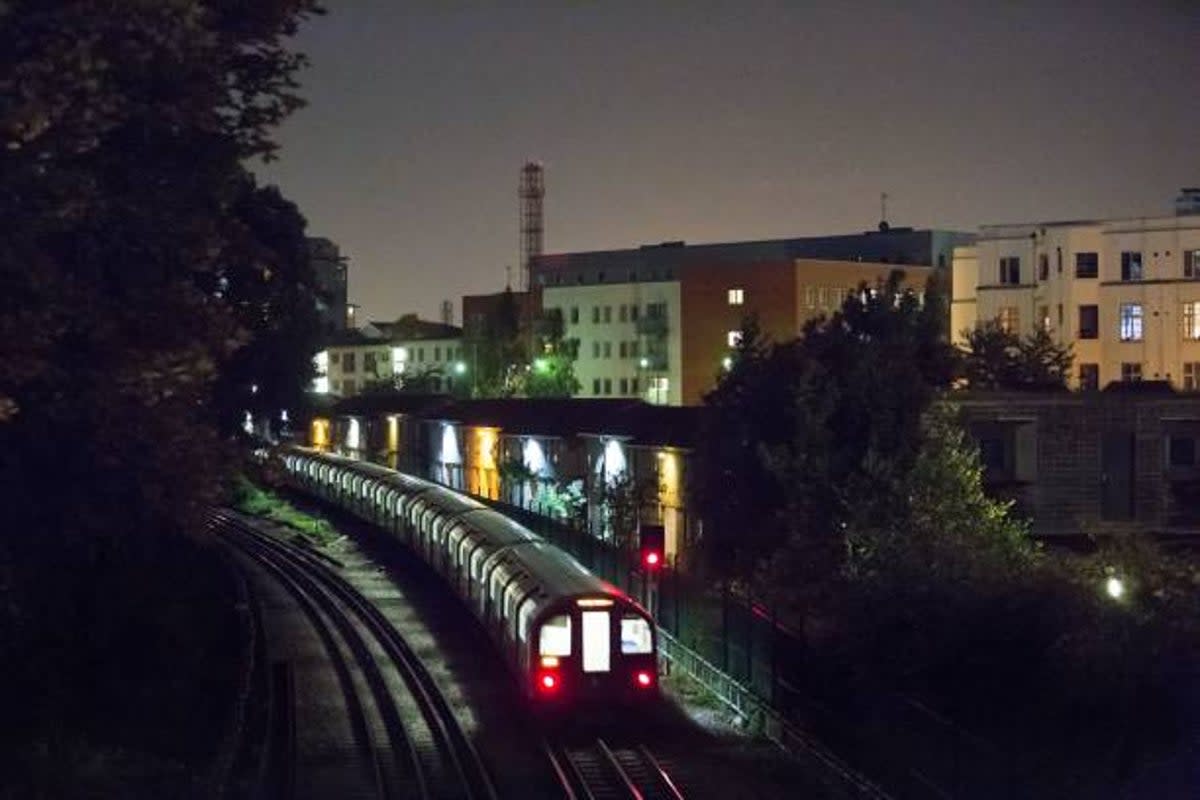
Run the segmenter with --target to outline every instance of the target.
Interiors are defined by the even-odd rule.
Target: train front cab
[[[550,710],[560,707],[637,703],[657,699],[659,690],[657,673],[656,634],[650,618],[633,603],[609,596],[567,598],[538,610],[537,615],[518,626],[523,647],[522,660],[527,681],[526,690],[538,706]]]

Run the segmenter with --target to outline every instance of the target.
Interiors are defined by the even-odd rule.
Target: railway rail
[[[209,525],[229,543],[276,578],[297,601],[327,653],[343,695],[361,766],[378,798],[464,798],[468,800],[495,800],[497,793],[486,768],[431,675],[383,613],[312,552],[262,533],[233,513],[214,511]],[[287,777],[285,784],[293,783],[296,764],[288,763],[289,748],[273,756],[283,762],[270,771]],[[392,688],[403,685],[406,694]],[[287,717],[286,708],[276,716]]]
[[[544,748],[566,797],[572,800],[682,800],[683,796],[678,786],[655,756],[643,745],[611,747],[601,738],[586,745],[552,745],[547,743]]]

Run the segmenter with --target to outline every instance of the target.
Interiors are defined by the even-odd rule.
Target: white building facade
[[[681,366],[682,354],[680,285],[678,281],[658,281],[552,286],[543,289],[543,309],[560,309],[564,325],[564,337],[579,340],[578,356],[573,367],[581,386],[577,397],[621,397],[638,398],[654,404],[677,405],[681,403],[682,379]]]
[[[975,246],[956,248],[953,262],[952,335],[962,345],[965,331],[988,319],[1023,335],[1044,326],[1059,343],[1072,345],[1074,356],[1073,387],[1100,388],[1115,380],[1164,380],[1187,392],[1200,389],[1200,213],[1167,217],[982,226]]]

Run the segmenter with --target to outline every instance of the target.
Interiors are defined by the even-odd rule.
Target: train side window
[[[541,626],[539,644],[539,655],[546,656],[569,656],[571,652],[571,620],[569,616],[564,614],[551,617]]]
[[[521,641],[525,641],[528,637],[530,625],[536,605],[532,595],[525,598],[519,608],[517,617],[518,623],[518,636]]]
[[[621,619],[621,654],[646,654],[652,652],[652,631],[649,622],[645,619],[636,615],[624,615]]]

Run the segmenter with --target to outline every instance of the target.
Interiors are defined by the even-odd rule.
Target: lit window
[[[1134,382],[1142,380],[1142,365],[1138,362],[1123,362],[1121,365],[1121,381]]]
[[[1049,306],[1039,306],[1039,318],[1041,326],[1045,331],[1050,331],[1052,327],[1050,315]]]
[[[729,305],[742,305],[744,302],[744,290],[740,288],[734,288],[728,290],[727,296]]]
[[[621,618],[621,653],[626,654],[647,654],[652,652],[652,632],[649,623],[640,616],[627,615]]]
[[[1019,329],[1019,312],[1017,307],[1011,306],[999,308],[999,313],[997,319],[997,323],[1000,329],[1008,333],[1017,333]]]
[[[1200,278],[1200,248],[1184,251],[1183,276],[1187,278]]]
[[[1200,362],[1185,362],[1183,365],[1183,389],[1186,391],[1196,391],[1200,390]]]
[[[1200,340],[1200,301],[1192,301],[1183,303],[1182,313],[1183,329],[1183,338],[1186,340]]]
[[[739,330],[732,330],[727,332],[727,346],[731,348],[735,348],[741,343],[742,337],[742,332]]]
[[[1143,310],[1141,304],[1133,303],[1123,303],[1120,307],[1120,320],[1119,337],[1120,341],[1141,341],[1143,337]]]
[[[557,615],[549,619],[542,625],[539,640],[539,655],[564,657],[571,655],[571,618],[567,615]]]

